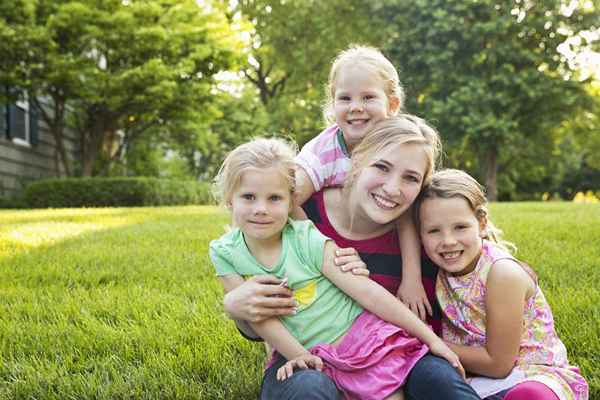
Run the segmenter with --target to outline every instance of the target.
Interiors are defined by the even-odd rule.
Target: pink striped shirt
[[[325,187],[338,186],[342,186],[351,166],[350,156],[347,150],[346,145],[343,141],[343,135],[338,126],[334,124],[323,131],[303,146],[296,158],[296,163],[306,171],[313,185],[316,193]]]

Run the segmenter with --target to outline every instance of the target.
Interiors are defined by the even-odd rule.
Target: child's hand
[[[432,315],[432,309],[423,286],[422,282],[413,282],[408,279],[403,279],[398,289],[396,296],[416,315],[422,320],[426,322],[427,314]]]
[[[369,271],[365,263],[363,262],[358,253],[354,248],[341,248],[336,250],[335,259],[334,258],[335,265],[339,267],[343,272],[351,271],[354,275],[358,275],[369,276]]]
[[[447,360],[453,367],[457,369],[462,378],[466,380],[466,374],[464,368],[460,362],[458,355],[453,351],[452,351],[448,345],[438,338],[435,342],[429,345],[429,348],[431,353]]]
[[[292,376],[294,368],[298,368],[305,369],[312,368],[321,371],[323,366],[323,363],[320,357],[313,355],[309,353],[305,353],[293,359],[286,362],[283,366],[278,369],[277,374],[277,378],[280,382]]]

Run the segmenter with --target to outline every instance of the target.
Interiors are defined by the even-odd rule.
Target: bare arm
[[[291,215],[293,219],[299,220],[303,220],[307,219],[306,213],[304,211],[301,207],[302,203],[303,204],[315,193],[315,189],[308,175],[305,170],[301,167],[297,165],[295,172],[295,183],[296,183],[294,195],[294,207]]]
[[[421,266],[421,245],[418,234],[412,220],[410,212],[406,212],[398,219],[397,226],[402,258],[402,281],[397,292],[397,297],[402,300],[405,305],[422,320],[426,320],[427,314],[432,315],[432,310],[431,306],[422,283]]]
[[[295,358],[308,352],[286,328],[278,318],[269,318],[267,319],[256,323],[252,322],[249,324],[255,332],[287,359],[290,360]]]
[[[325,248],[322,272],[329,279],[339,288],[356,301],[367,310],[384,320],[402,328],[428,345],[432,353],[444,358],[459,371],[464,378],[465,374],[457,355],[426,325],[415,315],[398,299],[377,283],[364,276],[344,273],[334,263],[335,252],[338,247],[331,241],[327,241]]]
[[[525,304],[528,291],[533,290],[533,281],[517,264],[509,260],[500,260],[492,268],[487,279],[486,306],[486,345],[482,347],[476,347],[462,346],[450,344],[450,346],[459,356],[466,369],[474,373],[495,378],[501,378],[507,376],[513,368],[519,350]]]
[[[292,297],[292,291],[285,287],[279,286],[281,280],[275,277],[268,275],[262,275],[256,276],[246,281],[241,276],[234,274],[219,277],[225,291],[224,304],[225,311],[234,321],[240,330],[249,337],[258,338],[247,321],[258,322],[273,316],[286,315],[294,314],[296,305]]]
[[[433,343],[441,340],[417,317],[411,313],[409,309],[390,293],[381,286],[367,277],[363,276],[345,273],[335,266],[333,260],[335,251],[337,247],[333,242],[329,241],[326,244],[322,272],[330,280],[339,288],[356,301],[363,307],[374,314],[387,321],[404,329],[427,344]]]

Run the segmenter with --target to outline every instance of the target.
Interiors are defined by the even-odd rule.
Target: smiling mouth
[[[387,210],[391,210],[397,207],[398,205],[399,204],[395,202],[380,196],[376,194],[371,195],[377,205],[381,208]]]
[[[462,255],[463,251],[461,250],[457,251],[447,252],[441,252],[440,255],[445,261],[453,261],[457,259]]]
[[[271,223],[272,222],[267,222],[253,221],[249,221],[249,223],[256,225],[263,226],[270,225]]]
[[[363,125],[367,124],[370,120],[371,119],[356,119],[352,120],[349,120],[347,121],[349,125]]]

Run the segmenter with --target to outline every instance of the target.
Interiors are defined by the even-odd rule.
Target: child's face
[[[334,98],[334,110],[336,122],[343,132],[346,143],[351,149],[358,144],[373,125],[377,122],[392,115],[398,107],[398,99],[394,97],[388,98],[382,80],[368,66],[360,65],[342,67],[336,80]]]
[[[479,221],[469,206],[467,200],[461,197],[453,197],[448,199],[438,198],[425,199],[421,206],[419,214],[421,225],[420,232],[422,243],[429,258],[442,269],[453,275],[463,275],[473,271],[481,253],[482,245],[482,233],[485,228],[485,223]]]
[[[235,225],[240,228],[246,241],[255,243],[280,239],[281,232],[287,221],[291,206],[291,196],[289,184],[276,167],[264,169],[248,169],[242,173],[240,183],[233,193],[230,206]]]
[[[413,203],[420,190],[427,167],[427,158],[421,144],[411,143],[405,143],[392,146],[378,153],[360,173],[357,178],[351,193],[351,201],[357,205],[357,216],[362,216],[368,221],[381,225],[388,224],[403,214]]]

